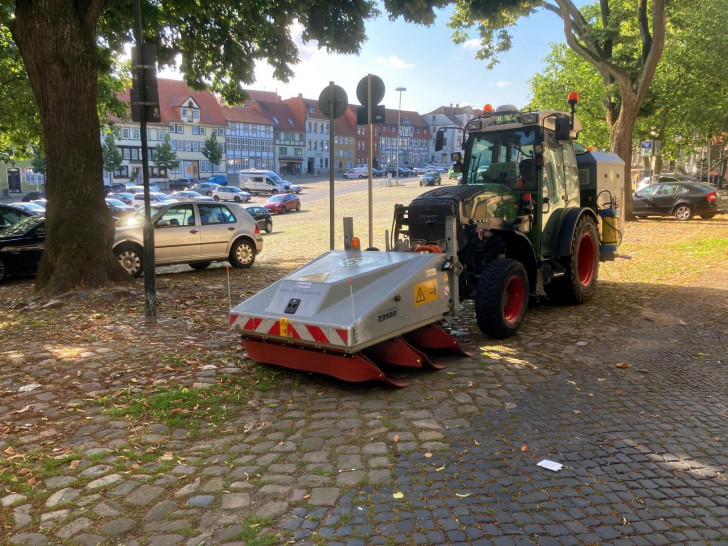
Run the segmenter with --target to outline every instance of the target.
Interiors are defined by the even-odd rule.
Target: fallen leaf
[[[442,466],[438,468],[437,467],[436,471],[439,472],[445,469],[445,466]]]
[[[80,462],[80,460],[72,460],[69,465],[69,469],[72,470],[76,469],[78,466]]]
[[[529,448],[528,447],[526,444],[523,444],[521,448],[522,453],[523,452],[527,452]]]
[[[598,381],[600,382],[604,382],[607,380],[604,378],[598,378]]]
[[[306,495],[302,498],[305,500],[309,499],[311,495],[309,494]]]
[[[404,494],[401,492],[396,492],[392,494],[393,498],[398,499],[400,499],[404,497]]]
[[[576,414],[580,414],[582,412],[579,410],[574,410],[572,411]]]
[[[476,440],[474,440],[474,442],[476,446],[480,446],[479,442]]]
[[[628,363],[626,362],[622,362],[615,365],[617,366],[615,367],[625,369],[627,368],[631,368],[631,365]]]
[[[468,384],[468,387],[473,387],[474,385],[474,384],[471,380]]]
[[[470,497],[471,493],[466,493],[460,494],[462,493],[456,493],[456,496],[462,498]]]
[[[427,458],[428,458],[432,457],[432,453],[428,452],[423,455]]]
[[[396,444],[399,440],[399,436],[395,434],[394,438],[393,436],[393,440]]]

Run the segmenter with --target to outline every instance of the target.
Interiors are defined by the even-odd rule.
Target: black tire
[[[570,246],[570,256],[563,258],[562,264],[565,270],[565,275],[555,278],[543,287],[552,302],[567,304],[581,304],[589,300],[593,295],[596,289],[599,264],[599,240],[598,229],[594,221],[588,216],[584,215],[579,220],[575,228]]]
[[[485,335],[502,339],[515,335],[523,320],[528,306],[529,294],[529,283],[526,271],[522,263],[516,260],[507,258],[497,258],[488,262],[483,269],[478,284],[474,302],[478,326]]]
[[[692,218],[693,214],[690,206],[686,204],[679,204],[673,209],[673,214],[677,220],[682,221],[686,221]]]
[[[264,229],[266,233],[271,233],[273,229],[273,227],[272,220],[267,220],[265,224]]]
[[[212,198],[216,201],[220,201],[220,200],[219,196],[216,195]]]
[[[235,196],[234,199],[234,201],[238,203],[242,202],[242,200],[240,196]]]
[[[281,209],[281,214],[284,214],[288,212],[287,208],[284,203],[284,205]]]
[[[249,268],[254,264],[256,255],[255,245],[246,239],[240,239],[234,243],[229,256],[230,263],[236,268]]]
[[[7,268],[4,261],[0,258],[0,283],[4,281],[7,277]]]
[[[701,213],[700,216],[703,219],[707,220],[711,219],[715,217],[717,213],[711,213],[713,212],[709,213]]]
[[[295,211],[298,212],[302,209],[301,208],[300,202],[296,204]]]
[[[199,262],[187,264],[193,269],[196,270],[203,270],[207,268],[211,265],[212,261],[209,261],[205,262]]]
[[[273,189],[271,192],[272,195],[275,195],[279,193],[277,189]]]
[[[134,244],[123,244],[115,249],[115,253],[121,265],[128,273],[134,277],[141,277],[144,271],[143,256],[143,248]]]

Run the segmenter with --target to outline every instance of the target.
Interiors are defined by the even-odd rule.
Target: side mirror
[[[441,128],[437,131],[436,135],[435,146],[435,151],[441,151],[444,146],[445,139],[444,136],[444,130],[445,129]]]
[[[171,226],[171,222],[168,220],[159,220],[156,224],[157,227],[169,227]]]
[[[568,140],[571,135],[571,119],[566,116],[556,117],[555,124],[555,136],[557,140],[561,141]]]
[[[452,161],[456,163],[460,163],[462,159],[462,153],[460,152],[453,152],[451,155],[451,157]]]

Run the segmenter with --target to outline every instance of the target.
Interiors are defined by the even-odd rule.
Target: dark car
[[[110,198],[106,197],[106,203],[109,208],[112,212],[113,216],[117,221],[125,216],[130,213],[136,211],[135,207],[129,205],[118,199]]]
[[[180,178],[182,179],[174,180],[170,181],[168,187],[170,190],[179,191],[190,189],[193,185],[200,182],[194,179]],[[195,182],[191,181],[195,180]]]
[[[634,193],[633,198],[633,211],[635,216],[674,216],[679,220],[688,220],[697,214],[704,219],[709,219],[720,213],[724,214],[728,213],[728,194],[720,192],[714,187],[705,183],[683,181],[677,182],[660,183],[648,186]]]
[[[126,192],[119,192],[115,193],[111,193],[106,196],[107,199],[116,199],[128,205],[132,205],[133,196],[134,194]]]
[[[36,191],[33,191],[28,193],[22,198],[23,203],[24,202],[28,202],[43,199],[45,199],[45,193]]]
[[[251,206],[246,208],[247,212],[255,219],[259,227],[267,233],[271,233],[273,229],[273,224],[271,215],[269,211],[263,207],[259,206]]]
[[[299,198],[294,194],[278,194],[270,197],[269,200],[261,205],[270,212],[275,213],[285,213],[292,210],[299,211],[301,207]]]
[[[10,205],[0,205],[0,229],[3,229],[16,223],[26,217],[35,214],[34,212],[26,210]]]
[[[45,217],[40,215],[33,215],[22,219],[11,226],[0,231],[0,282],[4,281],[7,277],[28,274],[34,274],[37,270],[41,255],[44,249],[45,237]]]
[[[434,171],[430,171],[425,173],[420,179],[420,186],[432,186],[441,184],[441,178],[439,173]]]

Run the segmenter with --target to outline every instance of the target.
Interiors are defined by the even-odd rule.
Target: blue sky
[[[564,41],[563,24],[557,16],[543,10],[520,22],[513,30],[513,49],[501,57],[501,63],[491,70],[487,70],[486,63],[475,59],[475,49],[453,44],[451,37],[452,31],[446,25],[452,11],[452,7],[440,11],[432,28],[405,23],[401,18],[393,22],[383,16],[366,24],[368,41],[363,44],[360,55],[334,55],[318,50],[312,44],[302,45],[298,39],[301,62],[294,66],[295,76],[286,84],[272,79],[272,71],[266,64],[259,64],[256,70],[256,82],[250,88],[276,92],[285,99],[301,93],[307,98],[317,99],[323,88],[333,81],[347,92],[350,103],[357,104],[356,87],[360,79],[370,73],[381,77],[385,84],[386,92],[382,103],[395,110],[399,104],[399,94],[394,88],[404,87],[408,90],[402,93],[402,109],[426,113],[438,107],[458,104],[481,108],[486,102],[493,105],[514,104],[519,108],[526,105],[530,97],[528,80],[542,68],[544,59],[550,50],[550,43]]]

